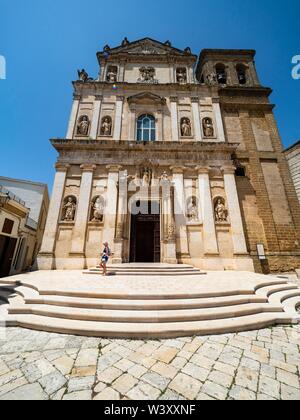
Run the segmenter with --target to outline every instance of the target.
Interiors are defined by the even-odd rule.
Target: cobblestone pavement
[[[248,399],[269,400],[273,399],[300,400],[299,374],[300,370],[300,326],[293,327],[278,327],[251,332],[217,336],[151,341],[110,340],[69,336],[30,331],[17,328],[8,328],[6,334],[6,340],[0,341],[0,399],[71,400],[117,400],[121,399],[136,400],[156,399],[161,400],[189,400],[228,399],[241,400]]]

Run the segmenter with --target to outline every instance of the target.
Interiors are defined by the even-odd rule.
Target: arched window
[[[143,142],[151,141],[155,141],[156,139],[156,135],[155,118],[151,115],[146,114],[139,117],[137,123],[137,141],[145,141]]]
[[[227,84],[227,77],[226,68],[224,64],[217,64],[216,67],[217,80],[219,84]]]
[[[237,74],[239,82],[240,85],[244,85],[247,84],[247,67],[242,64],[238,64],[236,67]]]

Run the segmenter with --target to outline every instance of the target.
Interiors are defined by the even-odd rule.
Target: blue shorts
[[[102,263],[107,263],[109,259],[109,257],[105,256],[103,256],[102,259]]]

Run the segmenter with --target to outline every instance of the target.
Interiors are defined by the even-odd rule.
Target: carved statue
[[[117,68],[112,66],[108,68],[107,75],[107,81],[111,83],[115,83],[117,80]]]
[[[144,169],[142,181],[142,186],[145,187],[149,187],[151,182],[151,175],[149,170],[148,169]]]
[[[106,136],[110,136],[112,132],[112,121],[110,117],[105,117],[102,122],[101,129],[101,135]]]
[[[191,124],[190,120],[187,118],[183,118],[181,122],[181,133],[182,137],[191,137],[192,133]]]
[[[206,77],[206,81],[208,85],[213,86],[217,85],[218,84],[217,75],[214,73],[209,73]]]
[[[195,222],[199,220],[198,215],[198,211],[196,203],[196,199],[193,197],[192,197],[189,202],[187,208],[187,216],[189,221],[191,222]]]
[[[185,48],[184,52],[187,54],[191,54],[192,52],[191,48],[190,47],[186,47],[188,48]]]
[[[77,127],[77,134],[80,135],[87,136],[89,132],[89,128],[90,124],[89,119],[87,116],[82,116],[79,120]]]
[[[222,198],[218,198],[215,207],[215,217],[217,222],[226,222],[228,218],[228,212],[225,206],[224,201]]]
[[[67,201],[63,208],[64,208],[64,212],[65,212],[63,220],[66,221],[74,221],[75,217],[76,207],[76,203],[75,203],[73,198],[72,197],[68,197]]]
[[[85,83],[86,82],[90,80],[92,80],[89,76],[87,72],[86,73],[85,69],[81,69],[83,70],[78,70],[78,76],[79,80]]]
[[[122,45],[123,47],[129,45],[130,43],[127,37],[126,36],[122,42]]]
[[[169,182],[167,181],[169,181],[169,177],[166,171],[164,171],[161,177],[161,181]]]
[[[95,222],[101,222],[103,221],[104,207],[102,198],[99,195],[96,200],[92,205],[92,221]]]
[[[167,237],[169,241],[171,241],[175,239],[175,225],[172,223],[171,222],[168,226],[167,233]]]
[[[187,76],[186,69],[180,68],[182,69],[177,69],[177,73],[176,71],[177,77],[177,83],[181,84],[185,84],[187,81]]]
[[[144,67],[140,68],[140,77],[138,80],[139,83],[157,83],[157,81],[155,79],[155,69],[152,67]]]
[[[203,121],[203,128],[204,136],[207,137],[214,137],[214,128],[213,123],[211,118],[204,118]]]

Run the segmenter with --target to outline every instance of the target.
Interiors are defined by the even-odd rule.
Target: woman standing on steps
[[[103,276],[107,276],[107,264],[109,260],[111,253],[108,242],[106,242],[105,244],[104,242],[104,247],[105,247],[102,254],[100,267],[103,269]]]

